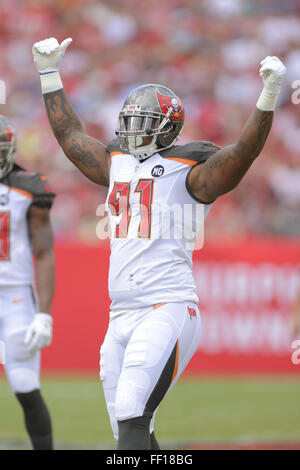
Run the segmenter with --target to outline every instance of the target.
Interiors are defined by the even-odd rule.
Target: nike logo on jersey
[[[16,304],[21,302],[25,299],[23,298],[19,298],[21,299],[14,299],[13,302],[14,303]]]
[[[153,309],[156,309],[166,304],[166,302],[162,303],[153,305]]]

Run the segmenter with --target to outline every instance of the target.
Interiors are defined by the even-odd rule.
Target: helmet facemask
[[[0,137],[0,180],[4,177],[10,172],[13,167],[15,156],[15,137],[14,132],[8,133],[6,130],[1,132]]]
[[[183,121],[175,121],[171,119],[175,110],[171,105],[168,109],[166,113],[156,111],[155,108],[161,109],[157,99],[156,108],[150,105],[138,104],[124,104],[123,108],[119,115],[119,129],[116,130],[119,140],[121,149],[127,151],[138,159],[143,160],[149,157],[155,153],[160,149],[165,149],[172,146],[179,137],[181,131],[183,126]],[[155,85],[150,85],[140,88],[153,88],[158,87]]]

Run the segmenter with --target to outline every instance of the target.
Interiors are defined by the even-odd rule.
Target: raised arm
[[[204,163],[197,166],[192,169],[188,177],[188,185],[193,195],[200,200],[206,203],[212,202],[219,196],[235,188],[262,150],[271,128],[276,101],[285,72],[285,67],[277,57],[267,57],[261,64],[260,74],[263,78],[264,86],[262,93],[253,112],[246,123],[236,144],[228,146],[218,151]]]
[[[34,44],[33,49],[33,55],[35,64],[40,74],[43,95],[49,121],[54,134],[58,142],[65,154],[83,174],[92,181],[98,184],[105,186],[109,186],[109,166],[110,162],[106,152],[106,146],[96,139],[86,134],[80,120],[73,109],[65,94],[58,70],[59,63],[65,52],[72,40],[67,38],[60,46],[55,38],[51,38]]]

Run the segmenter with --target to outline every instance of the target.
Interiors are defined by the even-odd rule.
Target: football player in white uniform
[[[263,80],[263,89],[255,108],[242,130],[237,143],[221,149],[213,144],[200,141],[181,146],[175,144],[183,128],[184,110],[180,99],[169,89],[160,85],[151,84],[138,87],[129,94],[120,113],[116,139],[105,148],[97,139],[88,136],[66,97],[58,70],[59,63],[71,41],[67,39],[60,45],[54,37],[37,43],[33,47],[34,62],[40,74],[42,90],[50,124],[55,136],[67,157],[92,181],[108,188],[107,205],[112,231],[109,283],[109,292],[112,301],[109,326],[100,354],[100,373],[113,432],[118,441],[118,449],[159,449],[153,430],[154,416],[161,400],[175,383],[197,349],[200,340],[201,324],[192,272],[192,254],[194,241],[201,224],[196,220],[194,208],[202,208],[202,223],[212,203],[221,195],[231,190],[237,185],[261,151],[270,131],[276,101],[285,72],[285,67],[277,57],[267,57],[261,64],[260,74]],[[192,209],[184,224],[175,207]],[[169,220],[169,235],[165,237],[163,227],[165,220]],[[182,236],[174,233],[185,224]]]
[[[52,436],[50,416],[40,392],[40,349],[50,344],[52,332],[51,304],[54,290],[54,268],[53,239],[49,215],[54,196],[45,177],[38,173],[27,172],[14,163],[16,149],[15,145],[16,135],[13,126],[4,116],[0,116],[0,340],[5,349],[4,367],[11,388],[23,408],[26,428],[35,450],[52,450]],[[37,296],[34,285],[34,268],[32,255],[34,255],[36,266],[35,270],[36,278]]]

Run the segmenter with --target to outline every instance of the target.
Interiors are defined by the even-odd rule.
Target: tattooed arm
[[[39,207],[32,205],[29,210],[28,219],[29,232],[33,254],[36,262],[36,279],[40,305],[40,311],[46,313],[51,313],[51,306],[54,293],[55,281],[54,254],[53,243],[53,237],[50,219],[50,213],[49,209]]]
[[[86,134],[80,121],[73,109],[67,98],[63,88],[43,95],[49,121],[56,139],[66,155],[82,173],[95,183],[105,186],[109,186],[109,160],[106,154],[106,147],[98,140]]]
[[[32,50],[34,62],[40,74],[41,86],[49,121],[55,136],[67,157],[77,166],[80,171],[92,181],[100,185],[109,186],[109,169],[110,161],[106,154],[106,147],[98,140],[86,134],[80,121],[68,100],[65,94],[58,69],[59,64],[72,40],[71,38],[64,40],[60,45],[55,38],[51,38],[35,43]]]
[[[206,203],[212,202],[219,196],[235,188],[250,167],[253,162],[260,153],[268,136],[272,124],[273,112],[269,111],[262,111],[256,108],[248,120],[237,143],[233,145],[226,147],[218,151],[204,163],[193,168],[190,173],[188,179],[188,184],[191,191],[197,198]]]
[[[263,89],[257,102],[256,107],[243,129],[240,137],[237,143],[218,151],[204,163],[193,168],[188,176],[187,183],[192,193],[199,199],[207,203],[214,201],[217,197],[235,188],[262,150],[271,128],[276,102],[285,73],[286,69],[282,62],[276,57],[271,57],[267,56],[261,63],[261,67],[259,73],[263,80]]]

